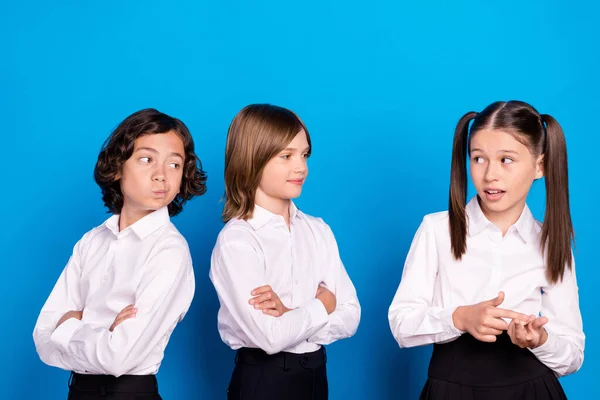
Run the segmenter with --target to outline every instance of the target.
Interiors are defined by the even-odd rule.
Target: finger
[[[521,321],[520,320],[518,321],[514,320],[516,321],[515,326],[515,334],[516,338],[520,341],[524,341],[526,332],[524,327],[524,323]]]
[[[125,319],[133,317],[135,317],[137,313],[137,310],[133,311],[134,310],[130,310],[123,313],[119,313],[115,319],[115,321],[119,320],[120,319]]]
[[[479,335],[475,337],[479,341],[491,343],[496,341],[496,335]]]
[[[503,303],[505,295],[503,291],[498,292],[498,296],[494,298],[484,302],[485,303],[487,303],[493,306],[494,307],[496,307]]]
[[[256,296],[261,294],[272,290],[272,289],[269,284],[255,288],[256,289],[252,290],[251,294],[252,296]]]
[[[548,322],[548,318],[546,317],[537,317],[539,318],[535,318],[530,324],[532,329],[534,330],[538,330]]]
[[[134,304],[131,304],[127,306],[120,311],[122,312],[126,311],[134,307]]]
[[[496,318],[518,319],[519,320],[528,321],[529,317],[526,315],[515,311],[499,308],[488,308],[488,314]]]
[[[527,321],[524,322],[529,323],[535,320],[536,318],[536,316],[534,315],[530,315],[527,320]]]
[[[275,309],[277,305],[277,303],[276,302],[272,300],[268,300],[258,304],[255,304],[254,307],[256,309],[263,309],[261,310],[270,309]]]
[[[115,319],[115,321],[113,324],[113,328],[117,326],[123,322],[128,319],[134,318],[135,316],[135,314],[131,314],[120,318]]]
[[[535,337],[538,336],[537,332],[532,332],[531,329],[531,325],[527,324],[526,322],[522,322],[520,325],[522,326],[522,335],[524,342],[525,346],[523,347],[527,347],[531,345]]]
[[[133,314],[136,314],[138,310],[136,309],[138,308],[129,308],[129,309],[122,311],[118,314],[116,318],[117,318]]]
[[[272,291],[268,291],[268,292],[261,294],[255,297],[250,299],[249,302],[251,304],[256,304],[261,303],[265,301],[270,300],[274,297],[274,293]]]
[[[261,311],[267,315],[273,316],[274,317],[278,317],[282,315],[282,314],[279,310],[273,309],[265,309]]]
[[[488,317],[483,320],[481,326],[486,328],[490,328],[498,330],[503,331],[507,330],[509,325],[507,322],[500,318]]]
[[[515,334],[515,320],[512,320],[509,324],[507,331],[507,333],[511,339],[514,345],[516,339]]]
[[[517,346],[521,348],[524,348],[528,346],[527,342],[523,340],[518,338],[516,333],[517,325],[513,325],[510,329],[509,337],[510,337],[512,343]]]
[[[502,334],[503,331],[507,329],[501,329],[503,330],[487,327],[483,327],[477,332],[481,335],[492,335],[496,336]]]
[[[509,325],[508,334],[510,338],[512,343],[517,346],[522,348],[525,347],[523,342],[517,338],[516,334],[516,330],[517,324],[514,319]]]
[[[533,322],[531,323],[526,325],[525,328],[530,341],[531,341],[530,345],[536,345],[543,333],[544,328],[542,326],[544,325],[541,325],[537,328],[535,328]],[[543,321],[539,322],[533,321],[538,324],[543,322],[547,322],[548,321]]]

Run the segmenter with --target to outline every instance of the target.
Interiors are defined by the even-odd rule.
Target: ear
[[[114,182],[119,181],[122,177],[123,165],[121,165],[116,172],[114,177],[113,180]]]
[[[544,154],[541,154],[537,159],[535,164],[536,170],[535,179],[539,179],[543,177],[544,175],[544,164],[543,162],[544,158]]]

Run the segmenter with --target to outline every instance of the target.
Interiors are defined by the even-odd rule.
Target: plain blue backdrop
[[[298,204],[308,214],[324,217],[336,234],[343,260],[360,296],[363,314],[357,336],[329,346],[330,399],[415,399],[425,379],[430,347],[400,350],[389,332],[387,314],[412,237],[424,214],[446,209],[452,135],[457,121],[466,111],[479,110],[495,100],[521,99],[558,119],[565,130],[569,147],[571,204],[577,239],[576,255],[582,312],[587,336],[586,359],[581,372],[561,380],[570,399],[600,398],[596,375],[600,363],[598,323],[594,316],[597,257],[592,256],[598,221],[598,103],[600,59],[598,49],[597,2],[533,1],[478,2],[473,0],[420,2],[346,1],[263,2],[33,1],[0,4],[0,78],[2,227],[0,245],[2,313],[0,378],[2,399],[66,399],[68,373],[45,365],[37,357],[31,336],[37,315],[81,235],[108,218],[92,175],[99,147],[114,127],[131,112],[151,106],[182,119],[191,130],[209,179],[207,195],[190,202],[174,222],[189,242],[195,264],[197,292],[188,316],[175,330],[158,377],[164,399],[222,399],[233,367],[233,353],[221,342],[216,327],[218,300],[207,276],[211,249],[221,226],[224,146],[227,128],[236,111],[252,102],[268,102],[292,108],[303,118],[311,132],[314,146],[308,182]],[[543,183],[536,183],[529,202],[537,218],[543,217]]]

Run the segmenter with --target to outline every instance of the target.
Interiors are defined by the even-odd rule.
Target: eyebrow
[[[516,155],[520,154],[519,153],[513,150],[501,149],[503,150],[500,150],[496,153],[511,153]],[[479,151],[481,152],[485,152],[481,149],[477,148],[473,148],[472,150],[471,148],[471,152]]]
[[[296,148],[294,148],[288,147],[282,150],[283,151],[294,151],[298,149]],[[306,148],[302,150],[305,152],[310,150],[310,147],[306,147]]]
[[[156,149],[149,147],[138,147],[134,152],[142,151],[146,151],[150,152],[154,154],[158,154],[158,152]],[[170,156],[173,156],[181,158],[183,160],[184,158],[180,153],[176,152],[172,152],[168,155]]]

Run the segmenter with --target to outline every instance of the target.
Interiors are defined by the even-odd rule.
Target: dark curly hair
[[[135,140],[141,136],[151,134],[162,134],[173,131],[183,140],[185,155],[182,180],[179,192],[175,198],[168,206],[169,216],[175,216],[181,212],[185,202],[195,196],[200,196],[206,192],[206,174],[202,169],[202,165],[194,150],[194,144],[191,134],[183,122],[178,119],[169,116],[154,109],[149,108],[136,112],[125,119],[111,134],[103,145],[96,164],[94,172],[95,181],[101,188],[105,206],[114,214],[120,214],[123,204],[123,198],[118,177],[122,170],[123,164],[132,156]]]

